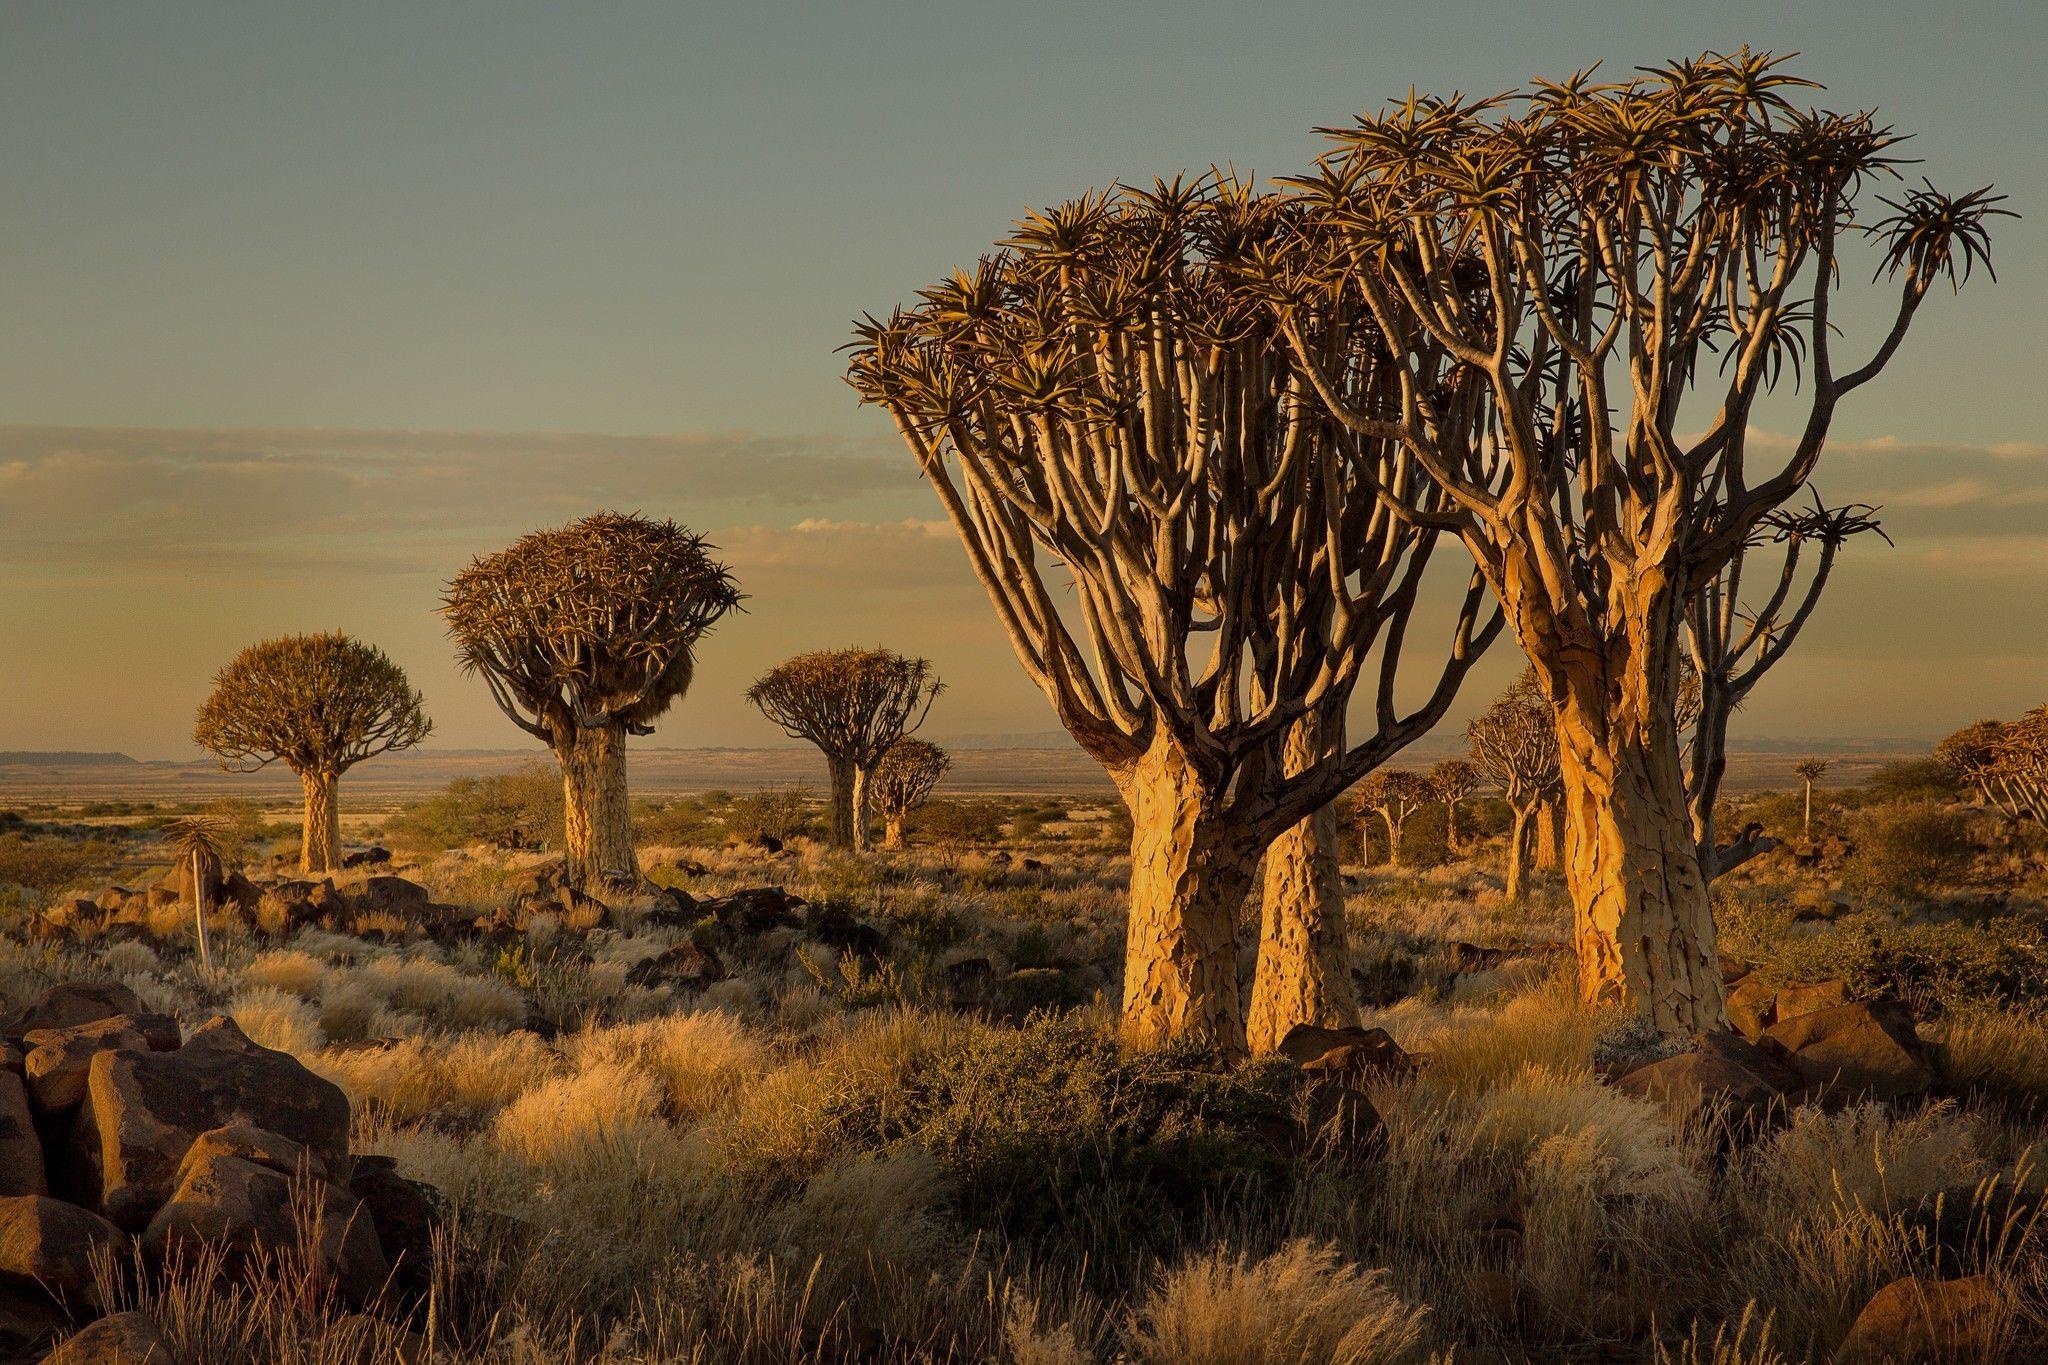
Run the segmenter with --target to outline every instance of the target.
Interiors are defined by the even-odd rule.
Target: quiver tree
[[[1689,808],[1703,873],[1709,881],[1777,845],[1755,824],[1727,843],[1718,841],[1714,813],[1724,775],[1729,721],[1765,673],[1783,657],[1811,616],[1830,578],[1840,547],[1855,536],[1871,533],[1889,542],[1875,516],[1878,508],[1858,503],[1830,509],[1813,492],[1811,507],[1787,506],[1769,512],[1718,572],[1703,581],[1686,604],[1686,655],[1695,692],[1681,696],[1680,730],[1688,735],[1686,773]],[[1775,571],[1768,561],[1753,569],[1751,560],[1776,555]],[[1698,699],[1689,719],[1685,703],[1693,694]],[[1799,354],[1794,348],[1787,357],[1796,370]],[[1809,783],[1807,825],[1811,824]]]
[[[625,737],[652,734],[653,722],[689,689],[697,643],[742,597],[726,567],[711,558],[704,538],[675,523],[606,512],[554,529],[531,533],[496,554],[477,559],[451,582],[442,605],[464,669],[481,676],[501,710],[516,726],[551,746],[561,764],[565,805],[566,878],[577,889],[639,880],[627,799]]]
[[[1552,711],[1531,670],[1527,668],[1498,698],[1467,725],[1467,737],[1474,766],[1500,789],[1512,813],[1504,891],[1509,900],[1519,899],[1524,891],[1526,861],[1539,834],[1544,808],[1555,803],[1561,787],[1559,756]]]
[[[825,753],[830,779],[830,840],[833,846],[864,852],[870,847],[869,813],[871,781],[876,767],[888,750],[921,724],[942,687],[927,659],[904,657],[888,650],[855,648],[802,654],[780,664],[757,680],[747,692],[748,699],[791,737],[807,739]]]
[[[1375,815],[1383,825],[1387,840],[1389,866],[1402,866],[1401,845],[1406,822],[1419,809],[1437,798],[1432,782],[1425,775],[1403,770],[1388,770],[1375,773],[1358,786],[1357,801],[1365,827],[1361,829],[1362,852],[1370,848],[1369,820]]]
[[[1934,760],[1975,793],[1978,800],[2003,814],[2011,828],[2027,819],[2048,820],[2048,705],[2029,711],[2018,722],[1978,721],[1955,732],[1934,746]]]
[[[884,820],[884,847],[902,847],[907,813],[924,804],[953,764],[947,751],[934,743],[907,737],[890,746],[876,766],[869,788],[872,805]]]
[[[324,872],[339,866],[341,851],[338,788],[340,776],[365,758],[418,745],[431,731],[421,695],[412,688],[404,671],[379,649],[337,632],[266,639],[245,649],[215,676],[213,691],[198,713],[194,735],[197,743],[217,756],[225,770],[247,772],[281,761],[301,779],[304,798],[300,866],[304,872]]]
[[[1451,757],[1432,766],[1427,775],[1433,796],[1444,804],[1446,817],[1446,847],[1455,854],[1458,846],[1457,810],[1459,803],[1474,793],[1483,784],[1483,778],[1477,767],[1467,759]]]
[[[164,833],[180,866],[189,874],[191,880],[196,946],[202,969],[211,972],[210,948],[206,920],[209,886],[223,881],[224,865],[223,849],[228,834],[226,822],[217,817],[200,815],[177,818],[165,827]]]
[[[1235,929],[1254,871],[1267,847],[1434,723],[1499,623],[1475,577],[1454,609],[1435,676],[1414,711],[1396,708],[1394,678],[1435,533],[1414,520],[1437,510],[1438,497],[1397,442],[1346,436],[1313,403],[1246,271],[1292,233],[1294,209],[1225,177],[1089,196],[1027,219],[998,255],[923,291],[920,306],[860,325],[849,377],[865,399],[885,407],[947,512],[1023,666],[1078,744],[1106,767],[1132,815],[1132,866],[1123,994],[1127,1032],[1139,1041],[1184,1037],[1233,1053],[1248,1039],[1236,979]],[[1262,940],[1254,996],[1260,1046],[1287,1020],[1356,1019],[1342,953],[1342,896],[1334,874],[1302,881],[1319,889],[1314,904],[1289,904]],[[1354,685],[1377,658],[1367,733],[1346,738],[1343,720]]]
[[[1557,720],[1567,819],[1566,867],[1583,995],[1623,999],[1667,1033],[1726,1026],[1707,884],[1689,817],[1675,713],[1686,605],[1812,477],[1839,404],[1891,362],[1928,291],[1988,260],[1987,216],[2001,212],[1988,190],[1952,197],[1927,187],[1884,202],[1891,215],[1867,223],[1868,186],[1894,170],[1897,137],[1871,115],[1805,111],[1789,97],[1812,84],[1747,51],[1683,61],[1612,83],[1585,74],[1486,99],[1410,97],[1330,134],[1337,146],[1296,187],[1308,212],[1295,248],[1273,259],[1266,275],[1284,331],[1329,411],[1363,439],[1400,441],[1448,495],[1449,509],[1430,523],[1458,533],[1500,599]],[[1859,272],[1843,248],[1873,239],[1877,270],[1898,288],[1893,316],[1861,363],[1839,366],[1835,293]],[[1793,354],[1804,358],[1805,414],[1787,452],[1751,441],[1759,392]],[[1399,382],[1386,384],[1379,356],[1390,354]]]
[[[1804,793],[1802,833],[1810,836],[1813,814],[1813,793],[1815,785],[1832,767],[1832,761],[1817,757],[1808,757],[1795,765],[1794,771],[1803,783]]]

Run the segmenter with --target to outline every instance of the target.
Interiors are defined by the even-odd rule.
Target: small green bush
[[[1758,965],[1769,979],[1810,982],[1841,978],[1855,997],[1891,996],[1931,1008],[1954,1010],[1985,1003],[2014,1004],[2048,1001],[2048,932],[2035,920],[2006,915],[1983,923],[1900,923],[1878,912],[1865,912],[1843,918],[1820,933],[1782,937]]]
[[[106,863],[114,854],[110,846],[98,841],[84,841],[58,837],[9,834],[0,836],[0,883],[21,887],[42,897],[77,885],[88,879],[96,868]]]
[[[1873,806],[1857,812],[1849,824],[1849,838],[1855,850],[1843,868],[1843,886],[1853,893],[1882,895],[1924,902],[1942,899],[1959,888],[1968,875],[1977,850],[1966,814],[1953,808],[1924,802]]]
[[[939,800],[929,802],[918,811],[916,821],[919,832],[935,842],[959,845],[991,844],[1002,840],[1006,823],[1004,810],[994,802],[986,800]]]
[[[442,795],[408,806],[388,823],[389,834],[402,848],[419,851],[435,851],[477,844],[520,843],[561,848],[564,829],[562,778],[558,772],[546,763],[534,761],[513,772],[481,778],[456,778]]]
[[[812,831],[811,807],[812,799],[808,789],[799,785],[785,788],[769,789],[733,797],[727,803],[721,817],[724,830],[730,838],[749,842],[765,837],[785,842]]]

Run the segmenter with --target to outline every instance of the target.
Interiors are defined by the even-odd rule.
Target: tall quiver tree
[[[1583,74],[1488,100],[1409,98],[1331,134],[1338,146],[1297,187],[1309,209],[1300,251],[1317,289],[1301,289],[1286,269],[1273,272],[1281,323],[1329,409],[1363,438],[1400,440],[1450,496],[1459,533],[1501,600],[1557,720],[1567,809],[1567,866],[1583,995],[1623,999],[1667,1033],[1726,1026],[1707,882],[1690,825],[1675,716],[1685,604],[1813,474],[1839,403],[1890,363],[1928,291],[1986,259],[1995,195],[1909,191],[1874,228],[1878,271],[1899,283],[1896,312],[1864,362],[1839,369],[1835,292],[1857,273],[1841,248],[1861,238],[1867,186],[1894,169],[1896,137],[1871,115],[1807,112],[1789,98],[1807,82],[1748,52],[1682,61],[1613,84]],[[1760,390],[1794,350],[1806,359],[1807,412],[1790,449],[1757,468],[1752,423]],[[1401,382],[1360,384],[1357,353],[1388,348]],[[1718,410],[1689,411],[1695,390]]]
[[[217,756],[225,770],[247,772],[281,761],[301,779],[304,801],[300,866],[304,872],[324,872],[339,866],[341,852],[338,792],[339,777],[365,758],[418,745],[432,730],[421,699],[402,669],[377,648],[338,632],[280,637],[248,646],[215,676],[213,692],[197,713],[195,742]]]
[[[1552,713],[1531,669],[1526,669],[1505,692],[1467,725],[1467,737],[1474,765],[1483,776],[1499,787],[1512,815],[1505,875],[1505,895],[1512,901],[1524,894],[1526,863],[1540,834],[1544,807],[1556,801],[1561,785],[1558,748]]]
[[[1243,902],[1265,848],[1435,722],[1500,622],[1482,619],[1483,587],[1474,578],[1444,631],[1442,667],[1415,711],[1396,712],[1393,682],[1434,533],[1423,524],[1436,499],[1408,454],[1389,441],[1349,439],[1313,406],[1246,272],[1294,230],[1284,203],[1224,177],[1085,197],[1027,219],[999,254],[924,291],[919,307],[860,325],[849,378],[865,399],[886,408],[952,521],[1020,661],[1071,735],[1113,778],[1133,818],[1130,908],[1123,985],[1125,1032],[1140,1043],[1182,1037],[1230,1054],[1247,1046],[1234,943]],[[1352,688],[1376,651],[1379,677],[1369,734],[1338,740]],[[1259,975],[1313,972],[1313,961],[1262,944]],[[1290,915],[1342,915],[1341,899],[1291,907]]]
[[[830,841],[833,846],[865,853],[871,846],[869,787],[876,765],[893,745],[920,726],[943,685],[926,658],[909,658],[884,649],[853,648],[800,654],[769,670],[750,687],[746,697],[788,735],[814,743],[827,758],[830,788]]]
[[[638,881],[627,794],[626,736],[652,734],[653,722],[687,691],[694,674],[694,652],[701,638],[743,599],[733,578],[702,537],[673,522],[604,511],[556,529],[531,533],[498,553],[476,560],[452,581],[442,607],[465,670],[482,676],[504,715],[554,750],[564,773],[566,880],[577,889]]]
[[[900,848],[904,841],[904,828],[907,815],[926,801],[952,766],[952,760],[946,749],[923,740],[904,738],[891,745],[877,765],[868,789],[873,806],[884,819],[884,847]]]

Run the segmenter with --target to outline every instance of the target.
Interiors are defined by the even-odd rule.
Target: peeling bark
[[[607,726],[579,728],[566,745],[557,746],[564,779],[566,874],[569,886],[589,892],[608,881],[637,882],[639,876],[631,828],[626,779],[625,725],[615,722]]]
[[[1565,815],[1563,802],[1559,800],[1544,800],[1537,806],[1533,839],[1533,860],[1535,868],[1542,871],[1556,871],[1560,866],[1565,839],[1564,832]]]
[[[828,843],[834,848],[851,849],[856,847],[856,823],[855,814],[856,772],[853,763],[827,756],[830,791],[830,817]]]
[[[1236,930],[1257,862],[1257,849],[1217,814],[1219,804],[1187,757],[1162,731],[1139,759],[1116,774],[1133,819],[1129,908],[1123,994],[1125,1034],[1139,1046],[1186,1040],[1227,1057],[1243,1056],[1247,1046],[1237,971]]]
[[[883,846],[887,848],[901,848],[905,841],[905,815],[899,812],[891,812],[885,815]]]
[[[1267,849],[1264,860],[1259,953],[1246,1027],[1248,1047],[1255,1054],[1273,1051],[1294,1025],[1305,1024],[1340,1028],[1357,1023],[1357,1006],[1349,975],[1349,948],[1342,880],[1338,857],[1338,820],[1332,804],[1290,827]],[[1306,716],[1290,729],[1285,762],[1289,776],[1310,769],[1319,757],[1318,725]]]
[[[330,872],[340,865],[341,841],[337,793],[339,776],[335,773],[309,770],[300,774],[304,800],[300,868],[303,873]]]

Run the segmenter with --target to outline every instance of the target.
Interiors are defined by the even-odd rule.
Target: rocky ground
[[[647,885],[595,899],[566,890],[545,854],[356,850],[353,868],[314,880],[266,857],[206,874],[208,960],[198,956],[188,868],[38,897],[0,938],[6,1068],[0,1076],[0,1359],[77,1361],[1012,1360],[1017,1362],[2040,1359],[2048,1299],[2038,1144],[2048,1103],[2048,958],[2026,889],[1911,903],[1873,891],[1846,836],[1786,848],[1723,889],[1734,1032],[1675,1048],[1573,1001],[1556,886],[1507,904],[1486,842],[1420,869],[1349,868],[1359,1027],[1296,1032],[1279,1057],[1220,1072],[1195,1056],[1125,1053],[1112,1028],[1122,913],[1115,831],[1019,821],[1000,847],[922,846],[854,862],[796,836],[642,848]]]

